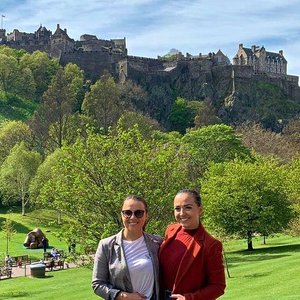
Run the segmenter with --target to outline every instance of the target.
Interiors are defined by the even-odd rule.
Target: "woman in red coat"
[[[163,296],[161,298],[167,299],[190,300],[211,300],[216,299],[223,294],[226,286],[223,259],[223,251],[221,242],[210,235],[204,228],[200,221],[200,216],[202,212],[202,207],[200,195],[194,190],[185,189],[178,192],[174,199],[174,213],[177,224],[173,224],[167,227],[164,241],[161,246],[159,254]]]

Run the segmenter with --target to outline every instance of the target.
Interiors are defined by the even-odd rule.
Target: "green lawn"
[[[263,246],[261,238],[254,239],[254,251],[250,252],[246,250],[247,246],[246,242],[242,240],[231,241],[226,243],[225,247],[229,268],[230,278],[227,277],[227,286],[225,294],[219,299],[248,300],[262,299],[283,300],[300,300],[300,237],[292,237],[284,235],[279,235],[267,239],[267,243]],[[0,300],[9,299],[41,299],[45,300],[56,299],[63,300],[74,299],[85,300],[99,299],[93,293],[91,286],[91,269],[83,268],[67,269],[61,271],[47,272],[45,278],[37,278],[23,277],[4,280],[0,281]],[[67,245],[64,241],[60,241],[54,234],[57,230],[57,226],[49,225],[49,221],[53,220],[53,213],[46,211],[35,211],[23,217],[18,213],[11,213],[10,217],[16,222],[18,232],[12,239],[10,243],[11,255],[22,255],[38,256],[42,254],[42,250],[29,250],[24,248],[22,244],[27,232],[38,226],[43,230],[48,230],[47,235],[51,245],[61,249],[66,249]],[[6,244],[4,235],[0,232],[0,252],[5,253]],[[0,211],[0,223],[6,215],[4,211]]]
[[[36,300],[48,300],[52,299],[59,300],[86,300],[101,299],[94,294],[91,285],[91,270],[87,268],[81,267],[82,268],[67,269],[59,271],[46,272],[46,278],[19,277],[0,281],[0,300],[15,299],[21,300],[25,299]]]
[[[2,229],[1,223],[7,218],[13,221],[14,229],[18,232],[12,236],[11,240],[8,244],[9,248],[9,254],[12,256],[28,255],[30,257],[34,260],[40,260],[43,256],[43,249],[27,249],[23,244],[28,232],[29,232],[35,228],[39,227],[47,237],[49,241],[49,248],[54,247],[61,249],[66,251],[68,247],[67,242],[59,238],[58,234],[59,230],[59,226],[55,224],[55,212],[46,210],[37,210],[29,212],[24,216],[21,215],[21,208],[17,207],[13,207],[8,214],[6,209],[0,208],[0,224],[1,228],[0,235],[0,260],[4,259],[6,252],[6,237]]]
[[[230,278],[227,278],[227,286],[225,295],[220,299],[241,299],[245,300],[264,299],[291,299],[295,300],[300,298],[300,237],[277,236],[267,239],[267,245],[262,245],[262,240],[260,239],[254,241],[255,250],[251,252],[244,250],[246,247],[246,243],[242,241],[229,242],[226,246],[227,252],[227,256],[229,267]]]

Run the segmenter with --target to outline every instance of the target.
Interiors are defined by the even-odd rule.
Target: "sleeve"
[[[223,295],[226,287],[225,274],[223,259],[223,249],[222,245],[220,241],[217,241],[211,245],[206,254],[207,262],[206,267],[207,281],[207,285],[193,293],[184,294],[187,300],[214,300]]]
[[[110,281],[109,270],[109,260],[107,256],[108,251],[108,245],[104,245],[103,241],[100,241],[95,255],[93,271],[92,280],[92,286],[94,293],[100,297],[104,298],[106,300],[111,300],[115,299],[120,291],[119,289],[114,289]]]

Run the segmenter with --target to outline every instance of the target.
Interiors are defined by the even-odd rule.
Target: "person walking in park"
[[[139,300],[144,299],[159,300],[159,270],[158,253],[159,247],[162,241],[161,237],[144,232],[144,230],[148,215],[148,210],[146,201],[141,197],[134,195],[130,195],[124,200],[121,212],[121,216],[124,228],[117,234],[101,240],[99,243],[95,257],[92,280],[92,288],[97,295],[105,299],[114,299],[119,300],[123,299],[130,300]]]
[[[174,199],[174,214],[177,224],[173,224],[168,226],[165,233],[165,238],[160,248],[159,254],[161,278],[161,299],[194,300],[200,299],[211,300],[216,299],[223,294],[226,286],[223,259],[223,250],[221,242],[216,239],[207,232],[200,221],[200,216],[202,212],[202,205],[200,196],[198,192],[194,190],[185,189],[178,192]]]

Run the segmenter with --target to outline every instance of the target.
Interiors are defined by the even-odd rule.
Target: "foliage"
[[[243,144],[248,148],[263,156],[268,156],[272,155],[279,159],[283,162],[287,162],[291,161],[296,154],[298,150],[296,144],[291,141],[288,136],[280,133],[273,132],[264,128],[263,128],[261,124],[253,124],[245,123],[238,127],[237,127],[236,131],[242,138]]]
[[[32,133],[28,125],[21,121],[5,121],[1,123],[0,130],[0,165],[4,161],[13,147],[17,144],[21,142],[24,142],[29,149],[33,144],[33,140]]]
[[[9,253],[9,242],[10,242],[13,235],[16,234],[16,230],[14,228],[13,222],[9,217],[4,220],[1,227],[2,228],[2,232],[3,232],[6,238],[6,255],[10,254]]]
[[[170,128],[171,130],[180,132],[181,134],[185,133],[187,128],[189,128],[193,126],[193,119],[194,117],[192,109],[188,106],[188,101],[182,98],[177,98],[172,107],[169,118]]]
[[[290,223],[289,234],[291,234],[299,236],[300,234],[300,187],[299,183],[300,173],[300,158],[298,155],[291,163],[291,164],[285,166],[286,174],[285,179],[286,177],[286,188],[288,192],[289,198],[296,212],[296,218]]]
[[[82,109],[85,114],[90,117],[94,119],[96,123],[99,128],[103,128],[105,133],[107,133],[110,126],[114,125],[117,121],[122,113],[122,109],[120,101],[119,89],[114,81],[113,77],[107,75],[103,75],[100,80],[96,81],[96,83],[91,86],[91,90],[86,95],[82,105]]]
[[[236,234],[241,237],[248,238],[248,249],[252,250],[252,236],[254,233],[266,236],[284,230],[293,216],[293,212],[284,187],[285,185],[284,177],[285,173],[275,160],[267,159],[262,159],[262,158],[253,163],[237,160],[229,162],[211,164],[202,183],[202,194],[205,207],[205,222],[217,231],[223,231],[228,235],[232,235]]]
[[[189,170],[192,178],[197,178],[201,177],[211,161],[218,162],[230,161],[237,157],[243,159],[250,159],[251,155],[249,149],[242,145],[241,139],[234,131],[232,127],[222,124],[217,125],[212,125],[198,129],[189,130],[186,135],[182,139],[182,148],[190,154]]]
[[[47,52],[36,51],[31,54],[27,53],[21,57],[20,62],[20,66],[23,68],[28,68],[31,70],[36,86],[36,99],[40,99],[43,94],[47,89],[53,77],[57,72],[59,68],[58,61],[54,59],[50,59]]]
[[[123,201],[128,194],[139,194],[145,197],[149,203],[150,208],[149,231],[162,234],[164,226],[172,220],[171,207],[171,202],[174,195],[181,188],[194,184],[188,181],[184,157],[181,157],[177,146],[170,143],[166,146],[164,142],[143,139],[141,133],[135,128],[126,131],[119,128],[117,132],[113,132],[106,135],[89,133],[87,140],[79,140],[72,146],[63,148],[65,154],[58,164],[52,167],[53,176],[41,189],[38,201],[48,205],[51,200],[51,206],[61,210],[76,222],[77,237],[88,237],[94,248],[101,236],[106,236],[120,229],[121,225],[119,211]]]
[[[124,129],[122,130],[127,130],[136,126],[137,125],[144,138],[150,138],[152,135],[154,130],[158,130],[157,131],[161,130],[159,123],[155,120],[141,114],[142,113],[134,112],[127,112],[123,113],[119,120],[117,124],[118,127]]]
[[[118,85],[120,92],[120,100],[122,104],[122,105],[126,111],[138,111],[136,112],[146,113],[146,109],[148,104],[148,96],[144,89],[139,85],[135,83],[130,80],[127,80],[127,81],[123,83]]]
[[[37,152],[33,152],[28,150],[23,142],[19,143],[21,144],[16,144],[11,151],[3,163],[1,167],[0,182],[0,188],[4,196],[4,201],[8,203],[12,203],[17,202],[21,200],[22,206],[22,215],[25,215],[25,207],[28,203],[29,199],[28,194],[29,185],[31,180],[35,174],[38,167],[41,161],[41,157]]]
[[[71,116],[74,112],[80,97],[83,84],[83,76],[79,69],[70,64],[64,69],[59,69],[57,73],[53,78],[51,83],[43,96],[43,102],[39,110],[35,114],[31,123],[31,126],[35,134],[36,139],[39,140],[42,149],[50,152],[57,148],[61,148],[64,141],[73,141],[77,129],[84,118],[81,118],[77,115]],[[74,132],[69,132],[73,129],[75,124],[75,128]]]

